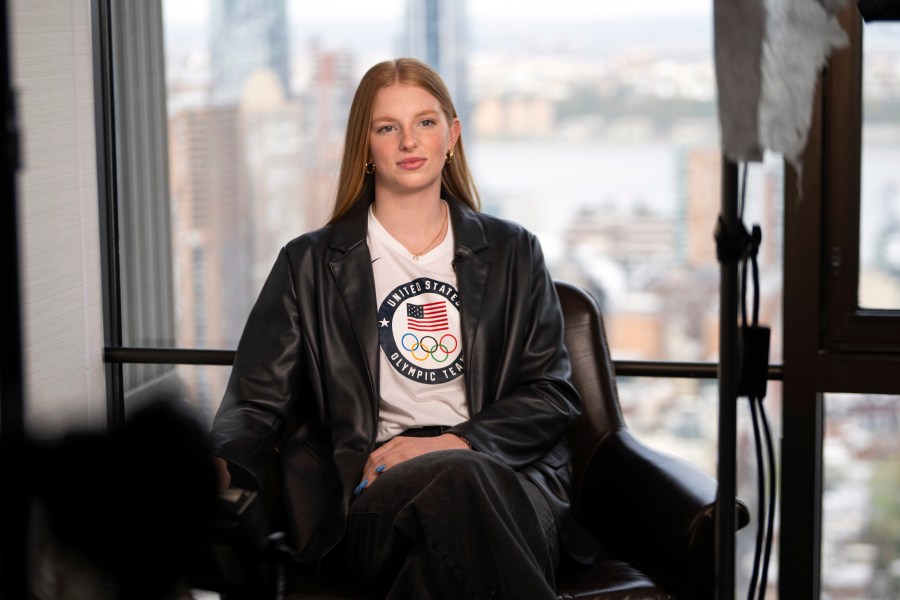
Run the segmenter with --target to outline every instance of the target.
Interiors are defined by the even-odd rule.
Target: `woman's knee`
[[[422,469],[430,487],[437,488],[442,495],[463,499],[477,497],[489,500],[496,497],[508,500],[517,494],[524,494],[516,472],[508,466],[488,455],[472,451],[443,451],[420,457],[424,460],[415,468]]]

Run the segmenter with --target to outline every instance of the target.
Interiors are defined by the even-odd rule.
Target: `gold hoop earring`
[[[375,173],[376,168],[374,162],[370,162],[365,164],[365,173],[367,174],[371,174]]]
[[[453,161],[454,155],[454,151],[452,147],[447,153],[445,158],[446,162],[446,163],[450,163]]]

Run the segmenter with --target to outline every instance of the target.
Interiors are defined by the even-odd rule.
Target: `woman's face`
[[[378,91],[374,99],[373,114],[369,136],[369,162],[375,162],[375,177],[376,193],[408,194],[434,190],[437,195],[440,191],[441,175],[447,152],[456,142],[459,135],[459,119],[448,120],[437,99],[419,86],[395,83]]]

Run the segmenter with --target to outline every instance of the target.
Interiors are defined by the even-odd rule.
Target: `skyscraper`
[[[238,107],[234,106],[192,108],[171,116],[169,123],[170,153],[170,191],[172,198],[177,302],[177,344],[182,347],[217,348],[235,347],[256,291],[251,284],[250,265],[252,258],[252,212],[249,206],[248,175]]]
[[[269,69],[275,73],[286,93],[290,96],[288,22],[285,0],[213,0],[211,7],[211,99],[214,104],[232,104],[237,102],[247,78],[258,69]]]
[[[357,81],[353,68],[353,55],[345,51],[326,51],[313,44],[310,50],[312,63],[312,80],[304,97],[307,120],[303,131],[312,137],[307,140],[309,148],[315,148],[314,152],[306,152],[302,164],[307,177],[307,187],[304,194],[306,222],[310,228],[318,227],[327,222],[334,199],[335,187],[343,150],[344,135],[349,111]]]
[[[447,85],[461,119],[464,123],[468,123],[469,109],[467,67],[468,44],[467,39],[467,20],[465,0],[407,0],[407,10],[404,54],[421,60],[437,70]]]

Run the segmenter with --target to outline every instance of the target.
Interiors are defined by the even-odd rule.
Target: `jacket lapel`
[[[351,212],[335,224],[329,247],[334,252],[329,264],[337,287],[348,310],[348,316],[363,353],[371,391],[371,407],[373,416],[378,414],[378,356],[379,352],[376,305],[376,296],[370,255],[366,241],[368,210],[369,202],[360,201]]]
[[[473,368],[479,358],[476,354],[476,344],[486,286],[490,272],[491,262],[485,251],[488,246],[482,223],[474,212],[444,192],[444,197],[448,199],[455,240],[455,255],[453,263],[457,278],[458,287],[462,300],[460,304],[460,314],[464,354],[466,391],[470,414],[478,414],[484,405],[484,385],[477,385],[482,375],[472,372]]]

